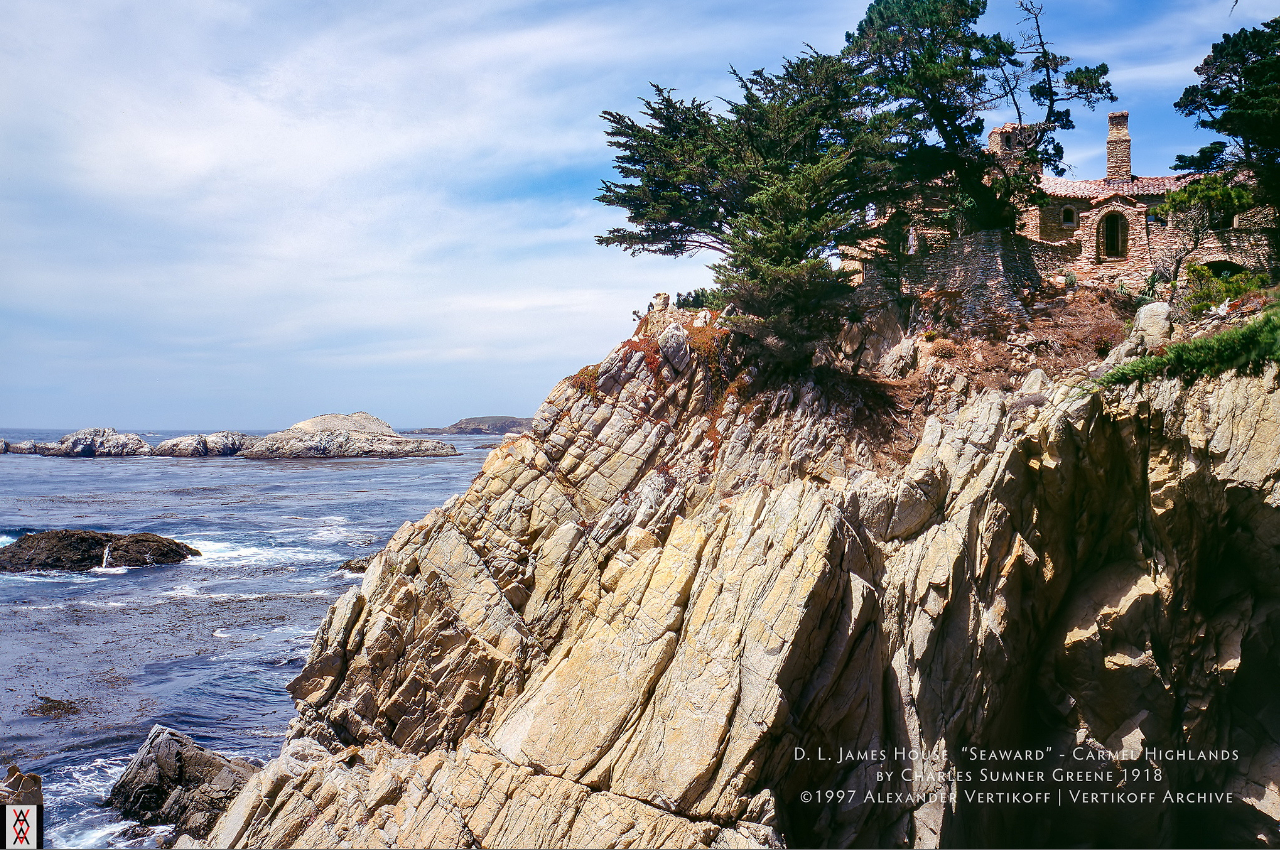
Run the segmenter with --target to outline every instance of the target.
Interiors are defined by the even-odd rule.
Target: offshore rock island
[[[418,439],[401,436],[384,421],[363,411],[348,415],[327,414],[299,422],[285,430],[268,435],[241,449],[238,454],[243,457],[259,459],[274,458],[348,457],[436,457],[458,455],[457,450],[452,446],[437,440]]]
[[[261,437],[230,431],[187,435],[166,440],[153,447],[137,434],[121,434],[113,428],[89,428],[66,435],[56,442],[39,443],[31,440],[12,444],[0,439],[0,452],[74,458],[152,456],[181,458],[235,456],[257,459],[363,457],[385,458],[457,456],[457,448],[445,442],[401,436],[384,421],[365,412],[350,414],[324,414],[295,424],[284,430]]]
[[[63,529],[22,535],[13,543],[0,548],[0,572],[21,572],[40,569],[57,569],[81,572],[96,568],[112,569],[122,567],[180,563],[189,557],[201,555],[199,551],[181,542],[149,533],[123,535],[86,530]]]
[[[1009,343],[925,339],[886,299],[840,339],[853,386],[763,385],[742,377],[725,386],[717,313],[674,309],[660,296],[631,339],[552,390],[528,433],[505,440],[467,491],[399,530],[319,626],[305,669],[289,687],[299,709],[280,755],[252,777],[208,836],[208,846],[653,847],[905,846],[1218,843],[1256,846],[1280,840],[1280,737],[1258,717],[1279,709],[1280,400],[1276,370],[1100,389],[1093,376],[1230,319],[1174,325],[1167,304],[1147,305],[1103,363],[1077,350],[1064,330],[1052,376],[1035,364],[1035,332],[1011,333]],[[953,785],[958,773],[981,770],[1092,771],[1088,800],[1051,807],[975,804],[964,793],[1034,799],[1043,787]],[[1047,299],[1058,327],[1095,319],[1116,297],[1086,288]],[[1192,796],[1209,788],[1220,806],[1184,814],[1160,805],[1089,808],[1129,792]],[[1232,760],[1097,761],[1097,753],[1239,751]],[[1034,752],[1030,761],[974,762],[973,752]],[[992,368],[996,348],[1019,355]]]

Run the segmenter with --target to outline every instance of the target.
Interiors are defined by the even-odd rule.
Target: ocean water
[[[265,761],[277,753],[294,708],[284,686],[300,671],[314,633],[330,603],[362,577],[339,567],[343,561],[377,551],[403,522],[416,520],[468,486],[482,464],[495,437],[450,437],[462,454],[455,458],[293,460],[255,461],[239,458],[116,458],[72,459],[0,454],[0,546],[25,532],[82,527],[115,533],[152,532],[190,544],[202,553],[180,564],[71,573],[0,574],[0,736],[0,768],[13,763],[44,778],[48,847],[156,846],[157,833],[139,837],[102,801],[154,723],[166,724],[223,753]],[[0,431],[2,439],[55,439],[65,432]],[[178,432],[149,432],[153,444]]]

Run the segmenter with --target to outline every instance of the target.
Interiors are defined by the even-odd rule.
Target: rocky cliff
[[[290,687],[300,709],[281,754],[250,780],[209,837],[210,846],[596,847],[913,846],[1272,844],[1280,839],[1280,397],[1275,367],[1264,374],[1095,392],[1082,371],[1050,379],[1035,371],[1011,391],[968,383],[947,360],[923,354],[914,372],[934,411],[915,433],[872,394],[799,386],[755,390],[720,379],[715,330],[689,312],[659,310],[602,362],[557,385],[526,434],[494,451],[470,488],[418,522],[406,523],[319,627],[304,671]],[[1175,330],[1159,311],[1145,314],[1112,363],[1165,341]],[[1099,798],[1010,805],[973,795],[1034,791],[1081,787]],[[1163,803],[1163,793],[1233,792],[1196,807]],[[1035,762],[985,785],[976,772],[1025,756]],[[895,431],[915,446],[903,463],[882,450]],[[1033,772],[1078,771],[1079,782],[1037,784]],[[901,330],[878,335],[880,350],[902,353]],[[1156,801],[1136,804],[1113,795],[1142,792]]]

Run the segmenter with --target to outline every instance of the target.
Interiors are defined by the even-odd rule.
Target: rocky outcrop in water
[[[248,780],[258,772],[258,767],[241,759],[231,759],[200,746],[187,736],[158,724],[151,729],[147,738],[111,791],[108,802],[126,816],[147,825],[174,824],[173,839],[183,835],[198,839],[205,836]]]
[[[152,449],[152,454],[157,456],[178,457],[202,457],[235,455],[247,448],[253,447],[262,438],[237,432],[221,431],[206,435],[202,434],[188,435],[163,441]]]
[[[63,437],[57,442],[41,443],[30,440],[17,443],[0,442],[0,453],[27,454],[60,457],[109,457],[132,456],[205,457],[238,455],[258,459],[293,458],[364,457],[388,458],[457,456],[455,446],[440,441],[405,437],[393,430],[386,422],[363,412],[352,414],[327,414],[297,423],[282,431],[262,437],[227,431],[206,434],[194,434],[166,440],[153,447],[136,434],[121,434],[110,428],[85,429]],[[489,433],[489,431],[463,431],[449,433]],[[512,422],[528,420],[503,420]]]
[[[147,456],[152,453],[152,447],[137,434],[129,433],[122,434],[111,428],[88,428],[63,436],[58,442],[40,443],[30,440],[17,443],[3,443],[2,450],[15,454],[35,454],[54,457],[104,457]]]
[[[375,556],[374,554],[370,554],[345,561],[339,566],[339,569],[362,573],[365,572]]]
[[[984,389],[963,379],[948,361],[923,354],[916,371],[933,409],[908,460],[894,464],[880,452],[888,411],[866,394],[804,384],[750,393],[719,378],[714,347],[692,313],[656,309],[624,345],[551,392],[527,435],[494,451],[468,491],[397,533],[319,627],[305,669],[289,687],[300,710],[282,754],[248,785],[209,836],[210,846],[652,847],[875,846],[1273,846],[1280,836],[1280,624],[1280,397],[1277,372],[1096,392],[1083,371],[1051,379],[1035,370],[1018,390]],[[977,795],[1050,791],[1054,769],[1090,774],[1065,786],[1104,796],[1056,805],[1006,805]],[[1175,334],[1166,314],[1148,311],[1113,363]],[[1193,808],[1163,802],[1165,794],[1233,793]],[[978,781],[980,769],[1035,768],[1001,782]],[[1152,793],[1152,805],[1107,804],[1105,794]],[[1036,754],[1034,764],[1001,761],[995,750]]]
[[[260,459],[277,458],[375,457],[381,458],[453,456],[459,454],[454,447],[440,441],[409,438],[399,435],[385,422],[366,413],[359,412],[351,415],[327,414],[300,422],[283,431],[270,434],[240,452],[241,456]]]
[[[189,557],[201,555],[198,550],[177,541],[150,533],[122,535],[85,530],[65,529],[21,535],[14,543],[0,549],[0,572],[18,572],[56,569],[82,572],[99,567],[124,567],[179,563]]]

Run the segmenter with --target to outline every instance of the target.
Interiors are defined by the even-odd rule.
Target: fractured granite
[[[1277,372],[1095,392],[1085,375],[1029,375],[1020,391],[969,388],[929,357],[918,368],[947,382],[956,402],[929,419],[912,458],[899,469],[876,467],[863,423],[874,414],[809,384],[724,394],[692,334],[709,320],[659,303],[639,331],[597,366],[594,387],[562,381],[539,410],[529,431],[494,450],[470,488],[418,522],[406,522],[319,627],[305,668],[289,688],[299,708],[281,755],[250,781],[209,836],[210,846],[721,847],[1248,842],[1280,841],[1280,724],[1265,722],[1280,700],[1280,397]],[[1072,767],[1084,752],[1238,749],[1242,758],[1208,764],[1164,763],[1155,792],[1210,786],[1238,789],[1237,801],[1190,821],[1143,808],[1122,822],[1068,806],[1049,812],[966,805],[954,777],[974,747],[1041,747],[1054,753],[1044,768]],[[893,358],[893,373],[910,367],[899,337],[878,325],[849,335],[849,352]],[[1149,310],[1115,360],[1167,336],[1166,317]]]

